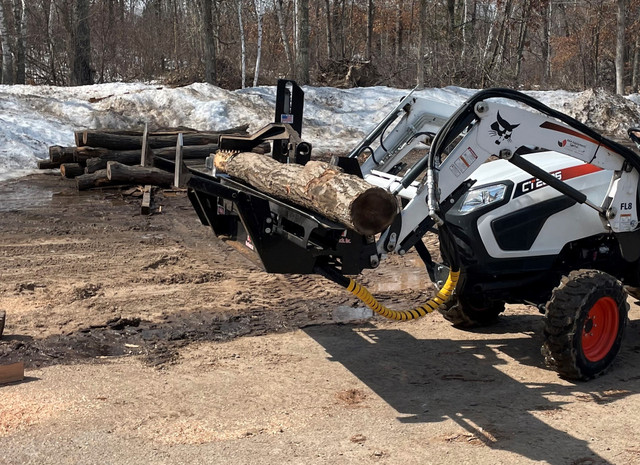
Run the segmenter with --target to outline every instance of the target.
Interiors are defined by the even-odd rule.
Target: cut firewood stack
[[[218,150],[218,144],[221,134],[247,134],[248,125],[217,131],[205,132],[179,128],[154,132],[141,131],[95,130],[75,131],[76,147],[49,146],[49,160],[40,160],[37,167],[41,169],[59,169],[63,177],[76,179],[78,190],[115,185],[150,185],[168,187],[174,183],[174,174],[155,167],[152,161],[157,158],[174,161],[177,153],[176,146],[180,137],[180,152],[183,161],[202,160]]]

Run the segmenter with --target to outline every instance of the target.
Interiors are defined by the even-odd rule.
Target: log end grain
[[[63,177],[70,179],[76,178],[76,177],[84,174],[84,168],[80,164],[76,163],[64,163],[60,165],[60,171]]]
[[[369,189],[358,196],[352,203],[350,208],[351,218],[356,231],[364,235],[373,235],[386,229],[393,221],[399,209],[397,200],[390,192],[378,187]]]
[[[217,171],[225,173],[227,172],[227,163],[238,153],[231,151],[217,151],[214,157],[214,165]]]

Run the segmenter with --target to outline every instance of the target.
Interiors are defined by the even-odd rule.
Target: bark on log
[[[56,169],[60,167],[62,165],[58,162],[53,162],[49,160],[39,160],[38,159],[37,164],[38,169]]]
[[[84,146],[74,148],[74,154],[73,161],[83,164],[88,160],[92,158],[100,158],[107,161],[113,160],[128,165],[140,164],[141,158],[141,150],[125,150],[121,151],[104,148],[96,148]],[[218,144],[206,144],[204,145],[183,146],[183,160],[199,159],[203,159],[218,151]],[[176,148],[173,146],[158,148],[152,150],[154,157],[160,157],[171,160],[175,159]],[[264,153],[269,150],[269,146],[259,146],[254,150],[258,153]]]
[[[76,183],[78,190],[85,190],[97,187],[101,187],[108,186],[113,184],[108,178],[106,169],[89,174],[86,174],[76,177]]]
[[[50,161],[61,164],[62,163],[70,163],[74,162],[74,147],[62,147],[57,145],[49,147],[49,155]]]
[[[108,148],[114,150],[126,150],[141,149],[142,145],[142,136],[121,134],[117,134],[101,131],[85,131],[83,135],[83,146],[98,147]],[[238,127],[219,131],[192,133],[184,133],[184,145],[194,145],[217,144],[219,139],[220,134],[245,134],[249,125],[245,125]],[[155,148],[175,146],[177,141],[177,134],[171,134],[167,135],[153,135],[148,138],[150,148]]]
[[[131,165],[140,164],[141,160],[141,150],[116,151],[104,148],[82,147],[77,147],[74,151],[74,161],[81,164],[86,164],[87,160],[94,158],[100,158],[106,161],[112,160],[120,162],[124,164]]]
[[[106,169],[108,160],[100,158],[91,158],[86,161],[85,173],[93,173],[97,171],[102,169]]]
[[[113,161],[108,161],[106,170],[108,179],[113,183],[128,184],[146,184],[169,187],[173,180],[173,174],[163,170],[153,167],[129,166]]]
[[[84,174],[84,168],[80,164],[76,163],[64,163],[60,165],[60,171],[63,177],[71,179]]]
[[[218,144],[207,144],[203,145],[183,146],[183,159],[203,159],[218,151]],[[153,149],[153,155],[156,157],[160,157],[171,160],[175,160],[176,148],[175,146]]]
[[[243,181],[264,192],[310,209],[361,234],[372,235],[380,232],[390,225],[398,211],[398,203],[396,198],[386,190],[371,185],[359,177],[346,174],[337,167],[321,161],[311,161],[304,166],[296,164],[282,164],[269,157],[250,153],[231,154],[227,152],[219,152],[214,159],[216,170],[226,173]]]

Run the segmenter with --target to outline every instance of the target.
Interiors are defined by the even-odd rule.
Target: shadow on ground
[[[591,450],[589,443],[551,426],[542,419],[562,413],[563,405],[579,401],[603,404],[640,392],[640,351],[638,347],[638,323],[631,325],[625,347],[612,371],[603,377],[586,383],[570,384],[558,379],[558,383],[538,383],[515,379],[509,375],[507,360],[512,359],[522,364],[541,367],[542,361],[540,354],[541,337],[537,334],[515,333],[516,337],[502,338],[494,333],[479,336],[472,340],[417,339],[404,330],[342,325],[307,327],[304,331],[327,351],[331,360],[340,363],[398,412],[398,420],[405,423],[436,422],[451,419],[466,431],[463,439],[480,441],[489,447],[511,451],[531,460],[560,465],[583,463],[604,464],[610,463]]]

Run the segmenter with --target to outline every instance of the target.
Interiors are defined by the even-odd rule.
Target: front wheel
[[[561,377],[577,380],[587,380],[603,374],[612,364],[620,349],[627,320],[628,310],[627,295],[621,282],[609,274],[594,270],[578,270],[570,273],[568,277],[564,277],[560,285],[553,290],[551,298],[546,306],[544,333],[545,339],[542,352],[547,364],[557,370]]]
[[[487,326],[494,324],[498,319],[499,314],[505,310],[505,304],[502,302],[491,302],[481,307],[473,305],[465,299],[461,298],[454,294],[448,301],[441,305],[438,309],[445,319],[451,322],[455,327],[459,328],[468,329]]]

